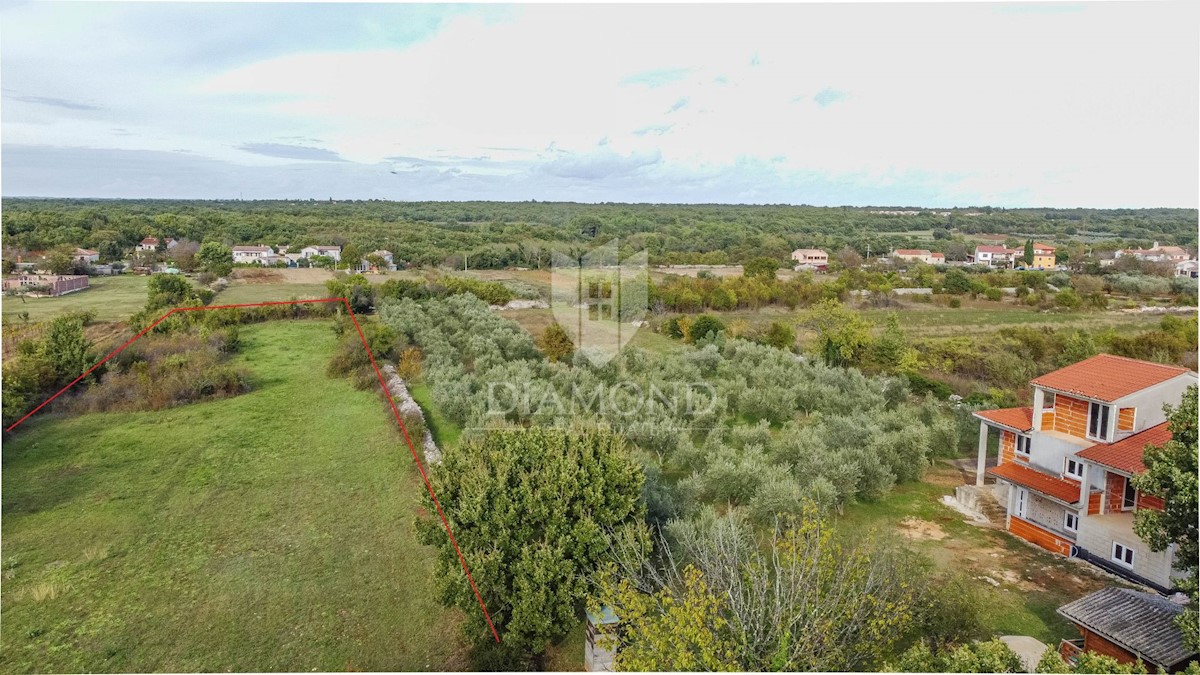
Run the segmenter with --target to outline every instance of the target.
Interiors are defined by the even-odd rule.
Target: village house
[[[1200,262],[1193,260],[1187,260],[1176,263],[1175,269],[1176,276],[1196,278],[1200,277]]]
[[[797,249],[791,253],[791,257],[794,262],[794,269],[798,270],[812,270],[823,271],[827,269],[828,265],[828,253],[820,249]]]
[[[274,259],[279,259],[272,247],[265,245],[241,245],[232,247],[232,259],[235,264],[255,264],[266,265],[273,264]]]
[[[73,260],[78,263],[89,265],[99,262],[99,252],[92,250],[80,248],[76,248],[72,256]]]
[[[892,258],[903,261],[910,262],[920,262],[928,264],[943,264],[945,259],[943,254],[935,254],[928,250],[918,249],[897,249],[892,252]]]
[[[1031,266],[1035,269],[1053,269],[1056,265],[1056,247],[1048,244],[1035,242],[1032,244],[1033,252],[1033,259]],[[1024,250],[1018,258],[1024,255]]]
[[[341,246],[308,246],[300,250],[302,257],[308,259],[318,256],[323,256],[331,258],[336,262],[340,262],[341,254]]]
[[[159,239],[154,237],[145,237],[136,247],[136,251],[156,251],[159,245]],[[166,238],[164,244],[166,250],[170,250],[174,248],[178,245],[178,242],[172,238]]]
[[[377,250],[372,252],[362,259],[359,264],[355,269],[360,272],[364,272],[371,271],[375,272],[384,271],[397,271],[397,266],[394,262],[394,257],[392,253],[386,250]],[[383,266],[375,266],[368,258],[374,256],[383,260]]]
[[[1154,262],[1169,262],[1176,263],[1188,260],[1191,256],[1186,250],[1178,246],[1162,246],[1156,241],[1151,249],[1129,249],[1117,250],[1114,255],[1118,258],[1129,256],[1145,261]]]
[[[1060,555],[1078,557],[1135,582],[1164,592],[1173,587],[1173,548],[1155,553],[1133,530],[1133,513],[1140,509],[1163,509],[1162,500],[1136,491],[1130,479],[1145,470],[1141,456],[1146,445],[1160,445],[1171,438],[1163,405],[1179,405],[1188,386],[1197,384],[1197,374],[1184,368],[1101,354],[1029,381],[1034,390],[1032,407],[978,411],[973,415],[980,420],[976,490],[985,489],[985,475],[995,479],[992,494],[1003,508],[1008,532]],[[996,467],[986,470],[989,431],[999,433],[999,455]]]
[[[89,278],[85,275],[19,275],[8,277],[3,280],[3,291],[24,290],[29,296],[45,296],[54,297],[86,289],[89,285]]]
[[[1059,649],[1060,654],[1069,664],[1084,650],[1112,657],[1121,663],[1133,663],[1140,660],[1152,671],[1179,672],[1198,656],[1196,652],[1185,645],[1183,633],[1175,623],[1175,618],[1185,610],[1183,606],[1158,595],[1125,588],[1109,587],[1092,593],[1059,608],[1057,612],[1076,626],[1082,637],[1074,640],[1062,640]]]
[[[982,264],[991,267],[1010,268],[1014,266],[1014,261],[1024,253],[1022,249],[1009,248],[999,245],[977,245],[972,260],[975,264]]]

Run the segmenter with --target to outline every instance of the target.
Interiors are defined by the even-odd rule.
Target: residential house
[[[266,245],[241,245],[232,247],[232,259],[234,263],[267,265],[273,264],[273,260],[278,258],[273,248]]]
[[[356,271],[363,272],[372,271],[376,272],[381,271],[394,271],[398,268],[394,262],[394,258],[391,252],[384,250],[376,250],[364,257],[356,267]],[[383,260],[383,266],[377,266],[367,259],[372,256],[375,256]]]
[[[1083,638],[1061,641],[1059,654],[1068,662],[1073,662],[1082,650],[1114,657],[1119,663],[1133,663],[1140,660],[1152,671],[1179,672],[1197,657],[1197,653],[1185,645],[1183,633],[1175,623],[1176,617],[1184,611],[1184,606],[1157,595],[1126,588],[1108,587],[1092,593],[1059,608],[1057,612],[1077,627]]]
[[[1036,269],[1053,269],[1056,265],[1056,247],[1048,244],[1035,242],[1032,244],[1033,250],[1033,261],[1031,266]],[[1025,254],[1023,249],[1019,258]]]
[[[819,249],[797,249],[790,254],[796,270],[813,270],[824,271],[828,266],[829,257],[826,251]]]
[[[89,278],[85,275],[16,275],[3,279],[3,290],[7,291],[25,288],[30,295],[55,297],[69,293],[86,289],[89,285]]]
[[[305,259],[320,256],[330,257],[337,262],[340,262],[341,254],[341,246],[309,246],[304,248],[300,252]]]
[[[1141,260],[1153,262],[1171,262],[1176,263],[1188,260],[1191,256],[1186,250],[1178,246],[1162,246],[1156,241],[1151,249],[1123,249],[1115,252],[1115,257],[1120,258],[1126,256],[1131,256]]]
[[[1024,253],[1023,249],[1010,248],[999,245],[977,245],[972,260],[977,264],[982,264],[992,267],[1009,268],[1013,267],[1016,259]]]
[[[929,257],[931,264],[944,265],[946,262],[945,254],[938,252],[932,252]]]
[[[1197,384],[1197,374],[1184,368],[1101,354],[1031,380],[1033,406],[975,412],[980,424],[976,486],[984,486],[985,473],[997,481],[993,493],[1006,512],[1006,530],[1050,551],[1087,560],[1111,572],[1158,590],[1171,589],[1173,548],[1156,553],[1133,531],[1133,512],[1139,509],[1163,509],[1162,500],[1137,492],[1129,479],[1144,471],[1141,453],[1147,444],[1158,445],[1170,439],[1163,404],[1178,405],[1189,385]],[[999,464],[985,472],[989,431],[999,432]]]
[[[146,237],[136,247],[136,251],[156,251],[159,245],[159,239],[154,237]],[[166,250],[171,250],[177,246],[178,242],[172,238],[166,238],[163,243]]]
[[[939,261],[933,257],[934,255],[931,251],[920,249],[897,249],[892,252],[892,258],[908,262],[920,262],[928,264],[933,264]],[[940,263],[944,263],[944,254],[940,259]]]
[[[1175,269],[1177,276],[1196,278],[1200,277],[1200,262],[1193,260],[1187,260],[1176,263]]]
[[[99,259],[99,252],[92,250],[80,248],[76,248],[72,256],[74,261],[87,265],[89,265],[97,263]]]

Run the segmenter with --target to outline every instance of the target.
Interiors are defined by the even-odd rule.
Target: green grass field
[[[250,284],[238,283],[230,286],[221,292],[214,298],[213,303],[218,305],[276,301],[282,301],[294,299],[309,299],[331,297],[324,283],[282,283]]]
[[[989,632],[996,635],[1029,635],[1055,648],[1061,638],[1078,638],[1078,631],[1055,611],[1058,607],[1114,582],[1085,563],[1065,559],[1028,544],[1000,530],[967,523],[965,516],[940,503],[942,496],[954,493],[954,486],[964,481],[959,472],[943,463],[932,468],[923,481],[900,484],[877,502],[852,504],[836,522],[843,531],[901,533],[906,545],[929,556],[939,569],[965,574],[978,589],[982,621]]]
[[[126,319],[143,308],[147,300],[146,288],[148,277],[132,275],[122,275],[113,277],[94,277],[89,280],[89,289],[54,298],[31,298],[3,297],[3,319],[5,323],[22,320],[21,315],[27,311],[30,321],[42,321],[71,311],[90,310],[96,312],[98,321],[118,321]]]
[[[411,458],[384,405],[375,394],[326,377],[324,367],[335,338],[327,322],[301,321],[245,326],[239,362],[253,372],[254,390],[238,397],[155,412],[34,419],[3,446],[3,645],[0,672],[49,672],[434,670],[466,667],[456,628],[460,615],[435,604],[430,587],[433,551],[416,543],[413,522],[422,488]]]

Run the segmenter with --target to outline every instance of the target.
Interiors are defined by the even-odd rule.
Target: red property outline
[[[318,299],[264,302],[195,307],[177,307],[171,309],[122,345],[107,355],[74,380],[6,429],[10,432],[40,410],[148,332],[175,312],[314,303],[340,302],[344,304],[354,325],[401,431],[406,441],[419,472],[475,595],[497,643],[501,641],[459,547],[421,461],[379,369],[361,328],[346,297]]]

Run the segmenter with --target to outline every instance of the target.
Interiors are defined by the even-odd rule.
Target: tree
[[[69,249],[63,247],[59,247],[47,253],[44,260],[46,268],[53,274],[59,275],[72,273],[75,268],[75,261]]]
[[[724,323],[717,318],[706,314],[695,317],[690,323],[688,327],[687,341],[693,343],[707,339],[710,334],[715,338],[716,334],[719,333],[725,329]]]
[[[737,299],[735,294],[724,286],[720,286],[713,291],[709,298],[709,307],[715,310],[730,310],[735,308],[737,304]]]
[[[572,339],[561,325],[556,321],[547,326],[543,333],[539,342],[539,347],[551,362],[568,360],[574,350],[574,345]]]
[[[794,329],[787,323],[779,321],[773,321],[763,336],[762,341],[764,343],[780,349],[790,349],[794,346],[796,337]]]
[[[837,258],[840,263],[845,269],[852,270],[858,269],[863,263],[863,257],[856,251],[849,247],[845,247],[837,254]]]
[[[164,274],[153,274],[147,284],[147,293],[148,297],[146,308],[151,310],[183,304],[187,300],[197,298],[193,288],[186,278],[176,274]]]
[[[844,307],[839,301],[826,299],[814,306],[806,315],[802,324],[817,332],[818,350],[827,365],[840,366],[852,364],[859,358],[870,343],[870,326],[868,322]]]
[[[966,273],[959,269],[949,269],[944,276],[943,289],[946,293],[957,294],[955,295],[971,292],[972,288],[971,282]]]
[[[640,522],[645,512],[640,499],[644,475],[621,437],[603,429],[577,429],[532,428],[491,429],[445,451],[443,464],[431,474],[432,483],[463,556],[470,562],[473,578],[506,649],[537,655],[574,623],[575,607],[585,598],[589,578],[609,550],[608,532],[628,522]],[[470,638],[485,644],[494,642],[471,588],[464,580],[457,552],[436,517],[417,522],[422,542],[437,548],[435,582],[440,602],[466,612],[465,630]],[[435,513],[435,505],[426,497],[428,513]]]
[[[758,257],[746,263],[743,268],[743,276],[750,278],[775,279],[776,271],[779,267],[778,261],[772,258],[766,257]]]
[[[232,271],[232,253],[231,248],[216,241],[207,241],[202,243],[195,256],[200,268],[219,277],[227,276]]]
[[[1026,266],[1031,266],[1034,260],[1034,248],[1032,239],[1030,239],[1025,242],[1023,254],[1023,259]]]
[[[1174,559],[1177,570],[1184,574],[1178,585],[1192,599],[1177,621],[1189,648],[1200,651],[1200,625],[1197,614],[1197,603],[1200,599],[1200,548],[1198,542],[1197,467],[1198,438],[1197,425],[1197,386],[1192,386],[1187,390],[1180,405],[1174,408],[1165,407],[1172,438],[1161,446],[1147,446],[1142,459],[1147,471],[1133,478],[1133,485],[1140,491],[1164,499],[1164,510],[1138,509],[1135,514],[1135,532],[1156,551],[1162,551],[1172,544],[1179,546]]]
[[[720,515],[710,508],[693,520],[671,522],[655,558],[647,545],[649,534],[617,538],[617,563],[598,576],[598,591],[593,606],[606,605],[633,629],[619,633],[616,660],[618,668],[650,671],[683,669],[687,664],[696,669],[760,671],[837,671],[870,669],[895,647],[913,625],[914,591],[904,552],[881,545],[870,537],[840,538],[812,504],[807,504],[798,517],[785,519],[760,536],[736,508]],[[675,641],[693,654],[667,647]]]
[[[898,317],[895,313],[890,313],[883,333],[874,346],[874,360],[887,371],[903,373],[915,372],[919,366],[919,354],[916,349],[910,346],[906,335],[900,325]]]
[[[373,310],[375,289],[367,278],[360,274],[347,276],[339,272],[336,277],[327,281],[326,286],[333,297],[343,297],[348,299],[351,310],[357,314],[368,313]]]

